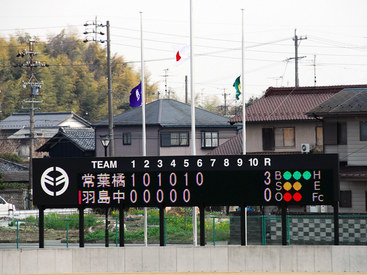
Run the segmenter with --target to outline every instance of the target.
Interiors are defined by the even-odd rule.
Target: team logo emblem
[[[56,167],[51,167],[45,170],[43,173],[41,177],[41,186],[45,193],[49,195],[50,196],[59,196],[63,194],[67,189],[69,185],[69,178],[66,172],[62,168],[55,166]],[[57,188],[61,186],[59,185],[63,185],[62,188]]]

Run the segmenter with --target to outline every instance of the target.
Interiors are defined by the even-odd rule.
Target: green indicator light
[[[309,180],[311,177],[311,173],[309,171],[305,171],[303,174],[303,178],[306,180]]]
[[[302,175],[299,171],[295,171],[293,174],[293,178],[297,180],[299,180],[300,179]]]
[[[283,177],[287,180],[291,179],[292,175],[289,171],[285,171],[287,172],[284,172]]]

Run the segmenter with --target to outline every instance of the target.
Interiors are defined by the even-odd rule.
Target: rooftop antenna
[[[278,80],[283,79],[283,76],[278,76],[280,77],[270,77],[270,79],[275,79],[276,81],[276,87],[278,87]]]

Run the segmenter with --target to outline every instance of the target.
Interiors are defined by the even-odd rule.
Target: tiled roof
[[[243,151],[242,148],[242,132],[241,132],[225,142],[216,148],[212,150],[207,154],[209,155],[241,155]]]
[[[146,120],[145,118],[146,125],[159,125],[163,127],[191,127],[191,106],[172,99],[161,99],[145,105]],[[195,108],[195,121],[196,127],[206,127],[210,126],[219,127],[231,127],[228,123],[228,119],[222,116],[203,110],[199,108]],[[114,125],[142,125],[142,107],[137,107],[114,117],[113,120]],[[104,120],[94,124],[94,126],[104,126],[108,125],[108,120]]]
[[[29,170],[28,167],[26,167],[17,163],[11,162],[0,158],[0,172],[5,172],[22,171],[27,171]]]
[[[210,151],[207,155],[242,155],[243,153],[242,132],[241,132],[216,148]],[[271,154],[297,154],[300,152],[282,152],[278,153],[273,151],[271,152],[254,152],[248,153],[247,151],[247,154],[256,155],[260,154],[264,155]]]
[[[81,122],[87,126],[90,126],[90,123],[81,117],[77,115],[73,112],[50,112],[46,113],[34,113],[34,128],[46,127],[50,127],[57,126],[61,123],[68,119],[73,118]],[[30,127],[30,113],[15,113],[0,122],[0,129],[19,129],[23,128]]]
[[[367,115],[367,87],[365,88],[350,88],[344,89],[327,100],[321,103],[317,106],[308,111],[307,114],[311,116],[315,114],[315,115],[324,117],[325,116],[340,115],[338,114],[349,115],[355,115],[362,114]]]
[[[94,129],[90,128],[60,128],[59,132],[42,146],[35,151],[40,152],[48,152],[52,148],[58,143],[64,139],[67,139],[83,151],[91,151],[95,150],[95,133]]]
[[[2,177],[3,182],[18,182],[16,183],[24,182],[29,182],[29,171],[7,171],[5,172],[1,172],[3,179]]]
[[[304,114],[308,111],[331,97],[346,87],[355,87],[359,88],[363,87],[367,87],[367,85],[353,85],[347,86],[342,86],[302,87],[293,88],[295,87],[279,88],[269,87],[264,96],[254,102],[253,104],[246,108],[246,122],[276,121],[295,120],[308,120],[315,119]],[[242,123],[242,112],[228,121],[231,123]]]

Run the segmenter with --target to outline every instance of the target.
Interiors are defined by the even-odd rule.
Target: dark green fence
[[[334,227],[332,215],[287,215],[287,244],[292,245],[334,245]],[[206,245],[239,245],[241,237],[239,216],[205,216],[205,235]],[[275,215],[267,216],[247,216],[247,240],[249,245],[282,245],[282,239],[281,216]],[[6,220],[6,227],[3,220],[0,230],[0,248],[2,243],[15,243],[17,248],[21,248],[22,243],[38,242],[39,231],[37,218],[21,220]],[[79,243],[79,220],[75,217],[64,218],[55,216],[55,220],[49,217],[45,219],[45,237],[46,245],[49,240],[58,241],[68,247],[72,243]],[[367,215],[339,215],[339,236],[341,245],[367,245]],[[185,244],[193,244],[193,228],[192,217],[188,216],[180,217],[165,217],[164,221],[165,225],[164,237],[166,245]],[[105,243],[106,218],[89,217],[85,219],[85,244],[100,243],[102,247]],[[125,218],[125,244],[144,244],[144,216],[139,216]],[[160,244],[159,217],[148,217],[147,226],[148,244]],[[108,232],[109,246],[119,246],[119,219],[111,216],[108,220]],[[197,239],[200,244],[200,221],[198,217],[197,228],[198,235]]]

